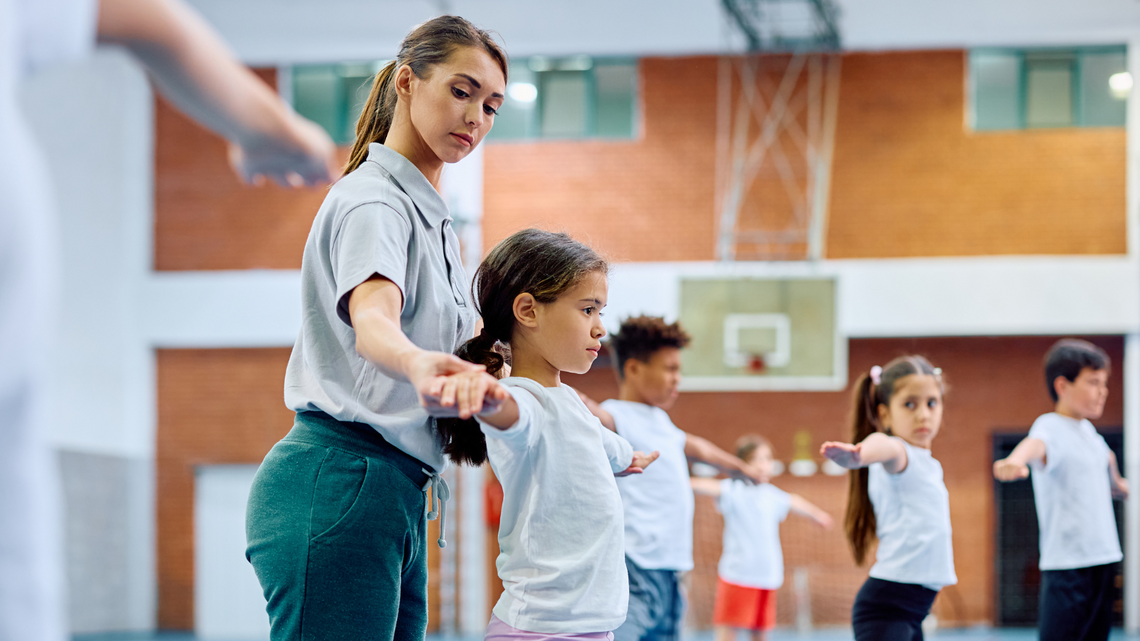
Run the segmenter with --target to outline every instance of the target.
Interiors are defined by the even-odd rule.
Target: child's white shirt
[[[944,483],[942,467],[929,450],[915,447],[899,439],[907,451],[907,467],[899,474],[890,474],[880,462],[869,466],[869,495],[875,514],[878,545],[875,563],[868,574],[872,577],[893,582],[921,585],[935,591],[957,582],[953,559],[952,537],[948,493]]]
[[[686,571],[693,569],[692,545],[694,501],[685,449],[687,434],[675,426],[664,410],[642,403],[610,399],[600,405],[613,416],[618,434],[630,442],[634,449],[645,452],[660,451],[660,457],[641,474],[622,478],[618,485],[624,507],[625,523],[625,555],[641,568]]]
[[[1029,463],[1039,526],[1041,570],[1073,569],[1113,563],[1122,560],[1112,502],[1108,459],[1110,448],[1088,420],[1079,420],[1048,412],[1036,419],[1029,433],[1029,437],[1041,440],[1046,446],[1045,464],[1039,460]]]
[[[624,559],[623,510],[614,474],[630,467],[633,450],[627,441],[604,427],[569,386],[547,388],[528,378],[506,378],[501,381],[519,406],[519,421],[505,431],[481,422],[487,440],[488,458],[504,492],[498,540],[501,551],[495,563],[505,590],[492,611],[511,627],[526,631],[549,633],[588,633],[614,630],[625,621],[628,599],[628,577]]]
[[[750,485],[741,480],[726,479],[721,482],[717,508],[724,517],[723,551],[718,566],[718,577],[729,583],[746,587],[773,590],[781,587],[784,580],[783,556],[779,535],[779,524],[786,519],[791,507],[791,495],[767,483]]]

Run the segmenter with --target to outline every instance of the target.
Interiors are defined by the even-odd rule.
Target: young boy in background
[[[1052,346],[1045,359],[1045,374],[1048,390],[1055,404],[1053,412],[1042,415],[1034,423],[1028,435],[1007,458],[994,462],[994,477],[1000,481],[1015,481],[1031,475],[1040,533],[1041,596],[1039,606],[1039,638],[1043,641],[1103,641],[1109,637],[1113,613],[1115,565],[1122,557],[1111,499],[1127,497],[1128,483],[1120,476],[1116,458],[1090,421],[1101,417],[1107,395],[1110,361],[1105,351],[1085,341],[1065,338]]]
[[[608,342],[619,383],[619,397],[599,403],[583,398],[605,426],[627,439],[635,449],[646,445],[660,452],[660,458],[642,474],[624,478],[618,485],[623,502],[625,521],[625,547],[630,589],[629,606],[625,623],[614,631],[614,641],[674,641],[680,637],[683,603],[678,575],[693,568],[692,547],[694,503],[688,468],[689,459],[708,463],[731,475],[757,482],[767,479],[756,469],[704,439],[676,428],[666,412],[677,400],[681,365],[680,352],[691,339],[678,323],[667,324],[661,317],[638,317],[626,319]]]

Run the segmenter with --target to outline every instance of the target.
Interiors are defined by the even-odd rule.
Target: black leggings
[[[852,612],[852,622],[856,641],[923,641],[921,623],[928,614],[938,592],[919,585],[900,583],[873,578],[868,578],[857,595]]]

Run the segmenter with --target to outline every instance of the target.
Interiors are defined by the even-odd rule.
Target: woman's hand
[[[403,371],[416,390],[422,406],[428,407],[440,399],[440,393],[448,377],[463,374],[481,374],[486,376],[485,367],[465,361],[453,355],[423,350],[418,350],[406,358]],[[452,410],[451,417],[456,414]]]
[[[642,474],[645,468],[659,457],[659,451],[654,451],[650,454],[646,454],[639,451],[633,451],[633,459],[629,467],[621,472],[615,474],[615,476],[620,477],[636,474]]]
[[[421,400],[432,416],[457,416],[462,419],[467,419],[477,414],[494,414],[510,396],[507,390],[499,383],[497,379],[486,372],[482,365],[475,369],[431,378],[425,392],[421,395]]]
[[[257,132],[238,142],[231,143],[229,147],[229,160],[235,172],[248,183],[257,184],[266,177],[282,186],[302,187],[324,185],[336,179],[337,168],[336,146],[321,127],[292,113],[282,117],[280,129],[269,135]]]
[[[862,443],[855,444],[827,441],[821,446],[820,454],[847,469],[858,469],[864,466],[862,462]]]

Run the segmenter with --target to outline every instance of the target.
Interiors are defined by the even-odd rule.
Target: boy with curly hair
[[[673,641],[679,637],[684,606],[678,575],[693,568],[692,547],[694,500],[690,482],[688,460],[706,462],[732,475],[758,481],[764,480],[762,472],[701,437],[684,432],[674,425],[666,412],[678,398],[681,369],[680,352],[691,339],[678,323],[667,323],[661,317],[638,316],[623,321],[618,332],[608,342],[619,384],[619,397],[598,403],[584,399],[603,424],[628,440],[634,448],[645,447],[660,451],[660,458],[642,474],[625,478],[619,485],[625,516],[625,547],[630,589],[628,614],[625,623],[613,632],[615,641]]]

